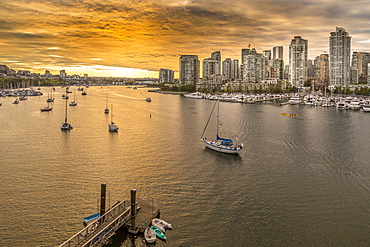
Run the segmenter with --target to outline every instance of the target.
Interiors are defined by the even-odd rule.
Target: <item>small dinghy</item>
[[[157,237],[161,238],[161,239],[165,240],[167,239],[165,235],[161,230],[154,226],[151,226],[151,227],[154,231]]]
[[[144,232],[144,237],[146,241],[146,242],[150,243],[154,243],[156,240],[156,234],[154,230],[155,229],[153,229],[149,227],[147,227]]]
[[[163,232],[165,232],[166,229],[172,229],[172,225],[163,220],[158,218],[154,218],[152,221],[152,225],[159,229]]]

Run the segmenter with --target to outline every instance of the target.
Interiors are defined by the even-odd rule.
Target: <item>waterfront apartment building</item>
[[[353,52],[352,57],[352,66],[357,68],[359,73],[359,76],[368,76],[368,64],[370,61],[370,53],[366,52]]]
[[[307,69],[308,47],[308,40],[304,39],[300,36],[295,36],[292,40],[289,46],[289,80],[292,86],[294,86],[298,88],[302,88],[307,80]]]
[[[242,69],[242,78],[244,82],[249,83],[251,82],[256,83],[261,82],[265,77],[265,67],[266,59],[264,55],[257,53],[257,52],[254,47],[251,49],[243,49],[242,52],[243,56],[242,59],[243,63],[241,67]]]
[[[273,59],[273,63],[272,66],[274,73],[272,77],[273,78],[279,79],[282,80],[284,79],[284,61],[282,59],[278,58],[279,59]]]
[[[268,61],[272,59],[272,55],[271,50],[265,50],[264,49],[263,54],[267,60]]]
[[[223,71],[222,75],[223,75],[225,79],[230,80],[234,80],[238,79],[239,69],[239,65],[238,60],[232,60],[231,58],[227,58],[223,61],[222,66],[222,71]]]
[[[200,63],[197,55],[181,55],[180,59],[179,68],[180,73],[179,78],[180,80],[180,84],[188,85],[193,84],[197,84],[199,80],[200,68]]]
[[[273,59],[279,59],[283,60],[283,46],[277,46],[273,47]]]
[[[329,59],[330,81],[330,85],[337,86],[348,87],[350,83],[350,67],[351,45],[351,38],[348,32],[343,28],[336,27],[336,31],[330,33],[329,42],[329,46],[330,52]]]
[[[215,73],[213,74],[220,75],[221,73],[221,55],[220,51],[216,51],[216,52],[211,53],[211,57],[212,59],[217,61],[217,63],[215,67]]]
[[[216,60],[212,58],[207,58],[203,60],[203,72],[202,76],[203,78],[207,78],[211,76],[212,75],[218,75],[219,73],[219,62]]]
[[[329,55],[325,53],[326,54],[320,54],[322,55],[316,57],[314,61],[315,73],[315,80],[320,84],[322,84],[327,85],[329,81]]]
[[[227,58],[223,61],[222,66],[222,74],[226,80],[230,80],[232,77],[231,73],[233,62],[231,58]]]
[[[165,69],[161,68],[159,72],[159,83],[173,83],[174,81],[174,71],[170,69]]]

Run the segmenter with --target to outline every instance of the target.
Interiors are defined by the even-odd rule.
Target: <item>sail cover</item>
[[[219,137],[218,133],[217,136],[217,140],[221,140],[221,144],[226,145],[232,145],[233,143],[232,139],[223,138]]]

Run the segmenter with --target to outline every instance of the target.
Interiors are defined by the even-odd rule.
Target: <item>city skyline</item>
[[[318,1],[274,1],[270,0],[254,1],[169,1],[165,0],[149,1],[120,1],[116,0],[100,1],[96,0],[70,1],[43,0],[35,2],[23,0],[5,0],[0,3],[0,64],[5,64],[11,68],[43,73],[48,70],[57,75],[60,70],[66,70],[68,74],[88,74],[92,76],[157,77],[161,68],[174,70],[177,79],[179,70],[179,59],[181,55],[197,55],[200,61],[209,57],[212,52],[221,51],[221,61],[228,58],[241,60],[241,50],[251,45],[259,54],[266,50],[272,50],[274,46],[284,46],[284,62],[288,64],[289,45],[294,36],[300,36],[308,41],[308,58],[312,59],[325,52],[329,53],[329,35],[338,27],[344,27],[352,38],[352,52],[370,52],[370,32],[368,28],[370,7],[365,1],[353,1],[349,2],[328,0]]]

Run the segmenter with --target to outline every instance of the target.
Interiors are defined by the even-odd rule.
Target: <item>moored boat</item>
[[[298,97],[291,97],[288,101],[289,104],[292,105],[296,105],[300,103],[300,98]]]
[[[46,107],[39,109],[43,112],[44,111],[50,111],[54,108],[47,106]]]
[[[156,227],[162,231],[163,232],[165,232],[166,229],[172,229],[172,225],[167,222],[163,220],[158,218],[154,218],[152,221],[152,225]]]
[[[362,108],[364,112],[370,112],[370,105],[363,105]]]
[[[165,240],[167,239],[165,235],[161,230],[154,226],[151,226],[151,227],[154,231],[157,237],[161,238],[161,239]]]
[[[117,127],[113,121],[113,103],[111,106],[112,111],[111,109],[111,122],[112,123],[108,124],[109,131],[112,132],[118,132],[119,129],[118,126]]]
[[[189,98],[198,99],[202,99],[203,97],[203,95],[202,94],[198,92],[194,92],[194,93],[183,94],[184,97]]]
[[[342,101],[341,101],[336,104],[336,108],[339,110],[348,110],[349,108],[348,104],[346,102]]]
[[[214,106],[211,113],[204,130],[201,137],[201,141],[205,144],[206,147],[210,149],[221,153],[230,154],[237,154],[242,150],[243,146],[243,144],[234,144],[234,141],[230,138],[223,138],[219,136],[219,133],[222,133],[221,128],[222,124],[219,120],[219,101],[218,99]],[[208,140],[205,136],[203,139],[203,136],[207,128],[208,124],[213,112],[216,105],[217,104],[218,104],[217,125],[216,139],[214,140]]]
[[[67,101],[66,99],[65,112],[65,119],[64,123],[61,124],[61,129],[64,130],[70,130],[74,128],[72,126],[69,122],[68,124],[67,117]]]
[[[146,241],[146,242],[150,243],[154,243],[156,240],[156,234],[153,228],[149,227],[147,227],[144,232],[144,237]]]

